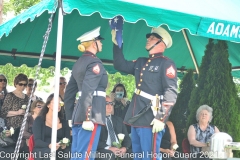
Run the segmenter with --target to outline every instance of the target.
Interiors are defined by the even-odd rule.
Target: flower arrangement
[[[21,108],[25,110],[26,109],[26,105],[22,105],[22,107]]]
[[[177,145],[179,144],[174,144],[173,147],[172,147],[175,152],[179,146]]]
[[[2,137],[5,138],[6,136],[6,131],[8,130],[7,127],[4,127],[4,130],[2,132]],[[12,127],[11,126],[9,130],[11,135],[11,137],[14,133],[14,128]]]
[[[62,101],[60,101],[60,106],[63,107],[64,106],[64,102]]]
[[[59,144],[65,144],[67,146],[71,145],[70,144],[70,140],[69,139],[65,137],[66,138],[64,138],[61,140],[60,140]]]
[[[114,144],[112,145],[118,148],[121,148],[122,146],[122,142],[124,139],[125,135],[121,133],[117,135],[119,140],[119,143],[115,142],[111,143]]]

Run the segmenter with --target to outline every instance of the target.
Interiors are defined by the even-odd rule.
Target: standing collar
[[[161,56],[163,56],[163,53],[161,51],[160,53],[150,54],[149,53],[149,58],[153,58]]]
[[[91,56],[96,57],[96,55],[91,52],[87,51],[85,51],[84,55],[87,56]]]

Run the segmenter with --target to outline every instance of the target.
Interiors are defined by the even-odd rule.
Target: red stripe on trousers
[[[156,151],[156,146],[157,134],[159,133],[154,133],[153,136],[153,142],[154,140],[153,144],[154,142],[153,147],[153,160],[156,160],[157,155],[154,155],[154,154]]]
[[[90,159],[89,158],[89,155],[91,154],[89,154],[92,148],[92,147],[94,140],[94,139],[98,125],[99,124],[94,124],[94,131],[93,129],[92,133],[88,147],[87,151],[87,155],[86,160]]]

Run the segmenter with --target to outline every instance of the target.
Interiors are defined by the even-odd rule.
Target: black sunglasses
[[[42,108],[42,106],[40,105],[35,106],[38,108]]]
[[[34,85],[32,84],[27,84],[28,87],[32,87]]]
[[[7,82],[7,80],[5,79],[0,79],[0,82],[4,82],[2,81]]]
[[[113,106],[114,104],[115,103],[106,101],[106,105],[110,105],[109,104]]]
[[[22,86],[26,87],[27,85],[28,84],[18,83],[19,86]]]
[[[61,82],[58,84],[62,85],[62,84],[66,85],[68,83],[64,82],[63,83]]]

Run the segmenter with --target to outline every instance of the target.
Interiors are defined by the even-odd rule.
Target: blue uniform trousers
[[[153,137],[152,128],[145,128],[131,127],[131,133],[132,147],[132,151],[134,155],[134,160],[159,160],[163,159],[161,157],[160,148],[161,140],[165,131],[165,130],[162,131],[154,134],[154,140]]]
[[[71,156],[71,160],[94,160],[95,155],[97,148],[99,140],[101,128],[101,125],[95,124],[94,125],[94,130],[92,131],[83,130],[82,125],[73,125],[72,130],[72,137]]]

